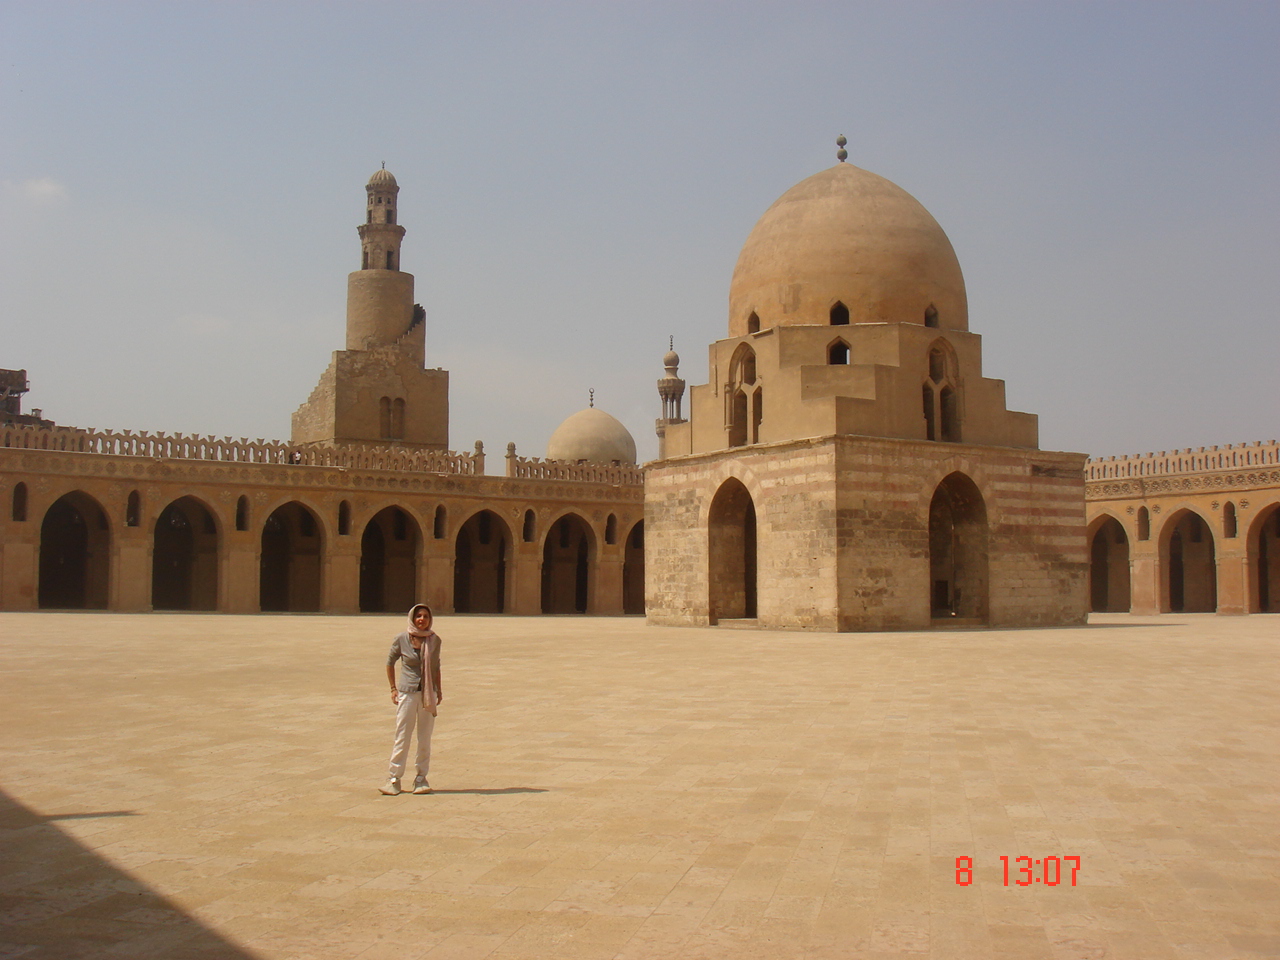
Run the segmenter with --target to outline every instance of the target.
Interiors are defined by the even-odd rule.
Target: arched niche
[[[753,500],[747,488],[738,479],[730,478],[721,485],[714,496],[708,513],[709,608],[712,623],[727,619],[755,619],[758,615],[757,592],[757,517]]]
[[[1254,518],[1247,535],[1248,568],[1251,572],[1249,611],[1259,613],[1280,613],[1280,502],[1261,508]]]
[[[932,615],[935,619],[954,618],[985,622],[988,616],[989,566],[988,526],[985,502],[976,484],[966,475],[956,472],[944,478],[935,490],[930,503],[929,522],[930,598]]]

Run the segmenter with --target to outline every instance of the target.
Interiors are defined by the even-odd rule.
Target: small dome
[[[368,188],[374,188],[384,190],[393,189],[398,189],[398,185],[394,176],[384,168],[376,171],[370,178],[367,185]]]
[[[926,311],[935,310],[939,328],[968,330],[967,301],[963,277],[951,243],[938,223],[912,195],[883,177],[844,162],[805,179],[786,192],[760,217],[743,246],[731,281],[729,329],[732,338],[748,334],[750,315],[758,315],[760,330],[784,324],[830,324],[837,303],[848,309],[848,322],[925,322]]]
[[[673,350],[669,350],[663,357],[663,366],[671,368],[678,367],[680,360],[678,353]]]
[[[633,437],[622,423],[612,416],[597,408],[590,407],[572,415],[560,424],[550,437],[547,448],[547,459],[571,461],[612,462],[634,465],[636,461],[636,446]]]

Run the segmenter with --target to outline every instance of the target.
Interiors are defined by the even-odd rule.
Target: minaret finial
[[[672,334],[669,338],[669,350],[674,350],[674,338]]]
[[[382,161],[381,166],[381,168],[385,170],[385,165],[386,167],[385,161]]]
[[[842,134],[836,138],[836,143],[839,148],[837,152],[837,160],[844,163],[847,159],[849,153],[844,149],[847,143],[846,137]]]
[[[594,388],[589,388],[589,407],[594,408]]]

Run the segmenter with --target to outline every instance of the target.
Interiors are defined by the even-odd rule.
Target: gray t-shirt
[[[428,701],[434,706],[436,692],[430,683],[423,684],[423,663],[422,650],[415,649],[408,631],[398,635],[392,642],[386,664],[393,667],[397,660],[401,663],[397,688],[400,693],[411,693],[420,690],[429,691]],[[429,658],[428,663],[433,672],[438,672],[440,668],[440,656],[441,640],[434,632],[430,632],[423,642],[423,649],[427,651]]]

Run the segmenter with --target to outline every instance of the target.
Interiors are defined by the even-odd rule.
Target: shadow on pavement
[[[257,960],[257,956],[216,933],[134,878],[109,863],[55,826],[53,821],[138,815],[128,811],[83,812],[41,816],[0,790],[0,957],[19,957],[23,960],[84,960],[114,957],[138,960]]]

